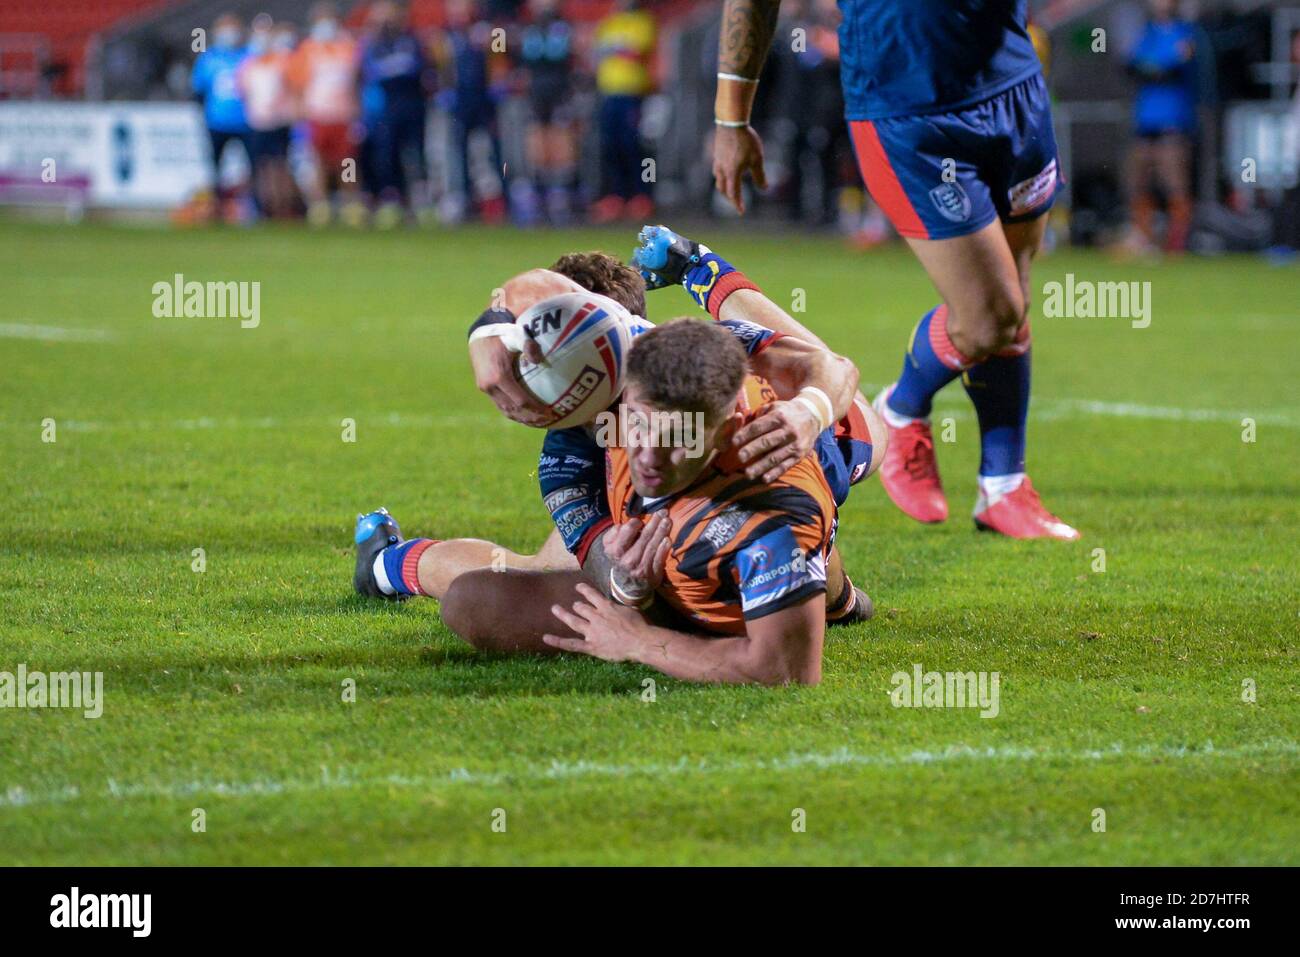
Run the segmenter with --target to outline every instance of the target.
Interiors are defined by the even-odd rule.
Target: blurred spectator
[[[525,5],[525,0],[486,0],[484,7],[484,18],[494,23],[506,23],[518,20]]]
[[[424,145],[425,132],[427,64],[421,43],[409,29],[405,10],[386,0],[382,0],[371,9],[368,19],[369,33],[361,48],[360,71],[365,103],[367,168],[374,181],[369,187],[377,198],[376,225],[390,227],[401,223],[404,206],[411,201],[413,192],[418,193],[420,206],[427,205]]]
[[[493,85],[492,26],[479,18],[479,12],[472,0],[448,0],[446,10],[447,29],[443,38],[439,58],[444,78],[440,100],[451,116],[451,162],[460,191],[459,208],[449,212],[449,219],[465,218],[473,214],[476,193],[469,147],[471,136],[477,132],[487,137],[491,174],[500,191],[497,196],[483,196],[481,208],[485,219],[500,220],[504,215],[506,189],[500,140],[497,128],[497,106],[498,92]]]
[[[338,198],[341,217],[350,224],[359,225],[365,219],[365,209],[359,198],[356,163],[357,151],[353,128],[359,116],[356,43],[343,31],[334,4],[320,2],[311,10],[308,34],[293,56],[289,68],[290,80],[297,96],[300,114],[307,123],[312,146],[316,156],[316,168],[309,192],[308,220],[316,225],[324,225],[334,216],[332,198]]]
[[[192,92],[201,101],[211,144],[214,191],[220,203],[230,198],[223,190],[220,173],[222,155],[231,141],[238,141],[251,159],[254,151],[250,142],[250,131],[237,77],[239,68],[248,54],[243,42],[243,23],[236,15],[227,13],[218,17],[213,25],[210,47],[197,58],[191,78]]]
[[[1300,250],[1300,182],[1286,190],[1275,213],[1274,220],[1273,253],[1279,257],[1291,258]],[[1300,151],[1300,81],[1295,90],[1290,113],[1290,120],[1297,135],[1295,148]],[[1291,56],[1293,66],[1300,68],[1300,31],[1292,37]],[[1295,160],[1300,166],[1300,155]]]
[[[1040,64],[1045,77],[1049,77],[1051,69],[1051,41],[1047,32],[1035,21],[1031,10],[1027,16],[1026,29]]]
[[[560,225],[568,223],[571,213],[571,195],[575,187],[577,150],[575,120],[572,112],[573,34],[571,26],[560,17],[558,0],[534,0],[529,4],[532,20],[523,28],[518,60],[524,72],[530,110],[530,121],[527,133],[527,152],[532,182],[521,181],[527,195],[514,205],[517,210],[537,207],[537,197],[543,197],[547,216],[551,222]]]
[[[838,29],[840,17],[835,0],[814,0],[799,24],[806,32],[794,49],[792,95],[785,105],[793,130],[790,185],[787,193],[788,209],[792,220],[808,219],[815,224],[829,224],[836,220],[836,196],[844,178],[844,161],[852,158],[840,81]],[[815,170],[817,174],[815,184],[815,209],[806,216],[804,204],[808,174]]]
[[[239,67],[238,82],[251,132],[250,137],[254,196],[261,214],[275,218],[284,218],[293,214],[297,207],[296,190],[288,164],[290,128],[294,120],[293,100],[288,78],[288,66],[296,41],[296,32],[291,24],[273,25],[269,15],[261,14],[254,21],[248,44],[248,56]]]
[[[1157,201],[1151,186],[1158,185],[1166,203],[1168,218],[1164,246],[1167,251],[1184,251],[1192,219],[1193,206],[1191,198],[1192,139],[1196,131],[1197,77],[1195,67],[1195,30],[1193,24],[1179,16],[1177,0],[1150,0],[1151,15],[1128,59],[1129,70],[1139,83],[1135,104],[1135,140],[1129,157],[1128,174],[1132,222],[1137,234],[1133,239],[1148,247],[1154,245],[1154,219]]]
[[[653,212],[652,185],[643,175],[645,155],[639,131],[643,101],[653,88],[651,65],[655,49],[657,28],[654,16],[635,0],[616,0],[616,10],[597,25],[595,33],[596,83],[600,98],[598,118],[605,193],[592,210],[592,217],[597,223],[610,222],[622,216],[636,220],[647,220]]]

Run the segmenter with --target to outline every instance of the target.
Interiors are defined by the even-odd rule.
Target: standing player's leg
[[[944,301],[924,315],[911,334],[899,378],[876,399],[876,407],[890,428],[890,444],[880,478],[892,500],[907,514],[921,522],[941,522],[947,519],[948,507],[937,468],[929,418],[935,394],[980,361],[1013,343],[1026,311],[1021,281],[1001,223],[994,220],[970,235],[939,239],[909,237],[907,241],[927,272]]]
[[[890,444],[880,478],[891,498],[909,515],[921,521],[943,521],[947,516],[947,505],[938,473],[928,418],[934,394],[961,374],[982,423],[981,493],[977,506],[976,524],[1016,537],[1076,538],[1079,534],[1044,510],[1023,472],[1024,420],[1028,405],[1030,352],[1027,316],[1029,266],[1041,242],[1048,210],[1060,180],[1047,91],[1041,77],[1034,77],[986,101],[956,113],[850,123],[855,146],[868,188],[909,243],[943,299],[913,330],[899,379],[877,398],[877,407],[890,427]]]
[[[1026,315],[1012,341],[963,373],[963,385],[975,408],[981,434],[981,456],[979,472],[980,503],[976,508],[977,522],[989,503],[1015,491],[1025,479],[1026,427],[1031,381],[1030,330],[1028,312],[1031,296],[1029,285],[1032,260],[1041,246],[1047,223],[1046,215],[1030,221],[1004,224],[1004,232],[1019,279]]]
[[[1045,510],[1025,472],[1026,434],[1031,382],[1030,278],[1033,258],[1041,247],[1048,219],[1045,215],[1032,220],[1004,224],[1005,235],[1019,276],[1026,316],[1011,343],[963,373],[963,384],[976,410],[981,436],[981,456],[978,480],[980,489],[974,516],[978,527],[1018,537],[1048,537],[1073,541],[1080,533]]]
[[[910,244],[946,303],[925,317],[913,336],[899,381],[877,404],[891,427],[891,445],[881,479],[896,500],[917,504],[913,489],[941,491],[933,461],[933,443],[927,424],[930,400],[939,389],[960,375],[977,413],[981,435],[981,459],[975,520],[978,526],[1015,537],[1079,538],[1078,532],[1044,509],[1024,471],[1026,427],[1031,381],[1030,329],[1028,319],[1030,268],[1046,228],[1046,216],[1022,222],[993,223],[973,235],[936,241],[909,239]],[[890,461],[898,447],[899,457]]]

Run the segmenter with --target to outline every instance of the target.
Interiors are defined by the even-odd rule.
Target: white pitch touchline
[[[1070,418],[1113,417],[1201,423],[1225,423],[1240,425],[1243,419],[1252,418],[1256,424],[1300,429],[1300,416],[1273,410],[1247,411],[1174,407],[1080,399],[1042,399],[1031,405],[1031,419],[1050,420]],[[101,421],[70,419],[59,421],[59,427],[74,432],[242,429],[269,429],[289,427],[334,427],[336,421],[314,416],[289,419],[270,416],[254,418],[220,418],[207,416],[192,419]],[[489,411],[440,415],[429,413],[383,413],[354,416],[359,426],[370,425],[410,427],[428,427],[437,425],[504,424],[505,420]],[[937,409],[958,419],[972,419],[973,414],[962,399],[945,397],[936,400]],[[9,420],[1,423],[0,427],[16,430],[28,428],[27,424]],[[874,394],[881,387],[862,384],[863,393]]]
[[[71,786],[36,792],[14,784],[0,791],[0,808],[41,806],[87,800],[174,799],[205,795],[224,797],[247,797],[361,788],[398,787],[426,791],[459,784],[486,786],[591,778],[661,777],[768,771],[772,772],[843,767],[892,767],[968,761],[1055,761],[1084,762],[1117,759],[1244,758],[1259,755],[1300,755],[1300,741],[1278,740],[1227,748],[1215,748],[1211,741],[1195,747],[1138,745],[1129,749],[1118,742],[1106,748],[1071,751],[1036,750],[1032,748],[952,746],[941,750],[919,750],[898,754],[862,754],[843,748],[824,753],[794,753],[778,758],[719,762],[684,758],[672,763],[610,764],[582,761],[535,765],[518,772],[474,772],[460,767],[439,774],[355,776],[347,769],[322,768],[319,777],[281,780],[259,779],[244,782],[196,781],[181,783],[121,783],[109,777],[101,790]]]
[[[0,323],[0,338],[28,339],[51,342],[103,342],[111,338],[111,334],[105,330],[63,327],[22,323]]]
[[[1222,422],[1240,425],[1242,418],[1251,418],[1258,424],[1300,429],[1300,416],[1277,410],[1239,411],[1219,409],[1191,408],[1083,399],[1041,399],[1031,402],[1029,417],[1049,419],[1095,416],[1193,422]],[[969,405],[963,397],[942,396],[936,399],[936,406],[944,407]],[[874,395],[885,387],[872,384],[860,384],[859,388],[866,394]],[[968,409],[960,408],[959,418],[972,417]]]
[[[1252,418],[1256,423],[1291,427],[1300,426],[1300,419],[1283,413],[1217,410],[1211,409],[1188,409],[1128,403],[1105,402],[1092,400],[1072,400],[1066,399],[1045,403],[1051,407],[1059,407],[1065,410],[1076,411],[1091,415],[1197,422],[1207,421],[1240,424],[1244,418]]]
[[[167,420],[140,420],[102,421],[70,419],[57,421],[58,428],[72,432],[155,431],[162,429],[184,431],[227,429],[231,430],[318,427],[336,428],[345,416],[341,414],[336,418],[330,419],[317,416],[292,418],[279,418],[272,416],[252,418],[227,418],[207,417]],[[349,416],[356,420],[359,427],[370,425],[410,427],[429,427],[437,425],[491,424],[506,421],[495,414],[486,411],[478,413],[443,414],[423,413],[381,413],[373,415]],[[10,420],[0,424],[12,430],[27,426]]]

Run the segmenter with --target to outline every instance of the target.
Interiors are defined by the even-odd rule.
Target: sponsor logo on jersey
[[[734,505],[726,509],[708,523],[701,535],[703,539],[718,549],[722,548],[731,541],[752,515],[752,513]]]
[[[753,353],[754,347],[773,335],[772,330],[745,320],[726,320],[721,324],[727,327],[741,344],[746,347],[747,352]]]
[[[575,541],[590,522],[599,518],[601,514],[590,504],[586,502],[573,506],[561,514],[554,516],[557,529],[566,543]]]
[[[544,502],[549,511],[553,514],[564,506],[572,502],[587,499],[590,495],[590,486],[583,484],[560,488],[544,496]]]

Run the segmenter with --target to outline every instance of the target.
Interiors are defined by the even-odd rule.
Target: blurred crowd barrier
[[[169,3],[162,0],[48,0],[46,12],[0,10],[0,203],[63,203],[75,215],[85,208],[165,208],[184,223],[292,218],[375,226],[479,220],[527,226],[648,219],[658,211],[730,216],[711,188],[712,99],[721,3],[683,0],[416,0],[405,7],[382,0],[338,5],[281,0]],[[1053,218],[1053,239],[1147,251],[1271,250],[1283,256],[1300,246],[1300,97],[1300,1],[1034,0],[1029,26],[1051,87],[1066,184]],[[841,232],[863,247],[891,238],[890,228],[862,186],[842,114],[835,0],[786,0],[752,120],[765,139],[770,189],[750,200],[756,216]]]

